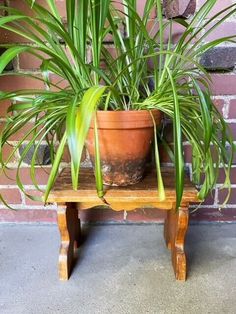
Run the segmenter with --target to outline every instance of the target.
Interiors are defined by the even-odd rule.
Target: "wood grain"
[[[79,245],[80,241],[80,221],[78,217],[78,212],[76,208],[76,204],[70,203],[59,203],[57,212],[58,216],[58,225],[61,237],[61,243],[59,253],[59,276],[60,280],[68,280],[73,266],[75,249],[77,249]]]
[[[164,235],[166,242],[167,247],[171,250],[172,260],[172,264],[174,269],[175,275],[177,280],[186,281],[187,269],[186,256],[184,248],[186,232],[187,232],[188,228],[189,215],[188,204],[183,204],[180,209],[176,211],[175,207],[167,212],[167,217],[165,221],[164,230]]]
[[[137,208],[149,208],[154,207],[159,209],[168,210],[164,228],[164,235],[167,246],[171,251],[173,268],[177,280],[186,280],[187,265],[186,264],[186,255],[184,249],[185,238],[188,227],[188,221],[189,213],[188,208],[190,202],[198,202],[197,192],[187,176],[185,176],[185,184],[182,202],[180,209],[177,212],[175,208],[176,200],[174,178],[174,168],[163,168],[162,171],[166,194],[166,201],[160,201],[157,191],[156,173],[152,171],[147,172],[145,178],[139,183],[133,186],[121,187],[105,187],[106,192],[105,198],[113,210],[124,210],[128,211]],[[82,169],[80,175],[80,185],[78,191],[72,190],[70,170],[66,167],[57,180],[55,186],[49,196],[49,202],[56,202],[58,205],[58,225],[61,236],[61,243],[59,255],[59,276],[61,280],[68,280],[74,263],[74,249],[78,246],[80,239],[80,221],[78,217],[78,211],[96,206],[105,205],[97,196],[93,171],[90,169]]]
[[[114,209],[123,208],[122,203],[132,203],[139,207],[145,204],[155,204],[155,207],[165,209],[169,209],[169,206],[176,200],[174,180],[174,168],[162,168],[163,179],[166,193],[166,198],[167,206],[164,202],[160,201],[157,189],[157,180],[155,171],[147,172],[143,180],[137,184],[125,187],[104,186],[105,192],[105,199],[111,206],[113,208],[112,204],[119,204],[118,206],[114,205]],[[52,203],[55,202],[78,202],[86,204],[86,206],[81,206],[81,209],[92,207],[96,205],[105,205],[98,197],[96,191],[94,175],[92,169],[82,169],[80,173],[79,187],[78,191],[72,190],[70,168],[65,168],[60,175],[57,180],[54,188],[49,195],[48,202]],[[185,183],[183,197],[184,200],[193,202],[198,201],[196,188],[195,189],[187,176],[185,176]],[[126,210],[130,210],[135,208],[133,205],[132,208]]]

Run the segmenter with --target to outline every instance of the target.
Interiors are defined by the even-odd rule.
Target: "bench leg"
[[[172,262],[175,274],[177,280],[186,281],[186,274],[187,270],[186,263],[186,257],[184,249],[185,236],[188,228],[189,213],[188,209],[188,205],[183,206],[177,211],[173,209],[167,212],[167,217],[165,221],[164,231],[164,235],[166,242],[167,246],[171,251],[172,258]]]
[[[75,203],[59,203],[57,212],[58,216],[58,225],[61,237],[61,242],[59,254],[59,276],[60,280],[68,280],[73,266],[75,250],[78,246],[80,241],[80,221],[78,217],[78,211]]]

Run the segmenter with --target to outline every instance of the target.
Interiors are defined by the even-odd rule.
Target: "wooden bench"
[[[197,192],[186,175],[185,180],[185,187],[182,202],[179,211],[175,211],[175,204],[176,200],[174,182],[174,171],[170,168],[162,168],[163,177],[166,193],[166,201],[160,201],[158,197],[156,175],[154,171],[148,173],[142,181],[135,185],[127,187],[111,187],[105,186],[106,193],[105,198],[112,209],[117,211],[122,210],[129,211],[138,208],[155,208],[168,211],[164,227],[164,235],[167,247],[171,250],[172,262],[175,274],[177,280],[186,280],[186,257],[184,249],[185,236],[188,228],[189,212],[188,208],[190,202],[198,202]],[[81,231],[80,226],[79,211],[104,204],[97,196],[93,171],[90,169],[82,169],[80,175],[79,191],[72,190],[71,181],[70,169],[66,168],[62,172],[58,178],[54,187],[49,196],[48,202],[53,203],[57,203],[58,211],[58,225],[61,236],[61,243],[59,257],[59,278],[62,280],[68,280],[73,267],[74,255],[74,251],[78,246],[80,242]]]

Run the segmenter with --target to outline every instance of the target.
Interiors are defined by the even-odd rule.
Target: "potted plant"
[[[211,100],[210,85],[210,76],[199,63],[200,56],[208,50],[226,41],[233,41],[234,37],[227,37],[203,43],[207,36],[236,11],[236,4],[232,5],[207,20],[207,16],[215,5],[216,0],[207,0],[190,22],[180,18],[168,20],[163,18],[161,0],[146,0],[143,17],[138,15],[135,1],[123,1],[123,9],[116,8],[116,3],[109,0],[66,0],[67,18],[65,24],[57,10],[54,0],[46,0],[47,6],[43,6],[32,0],[24,0],[25,4],[30,8],[30,16],[12,7],[0,7],[8,14],[0,18],[0,27],[16,34],[28,40],[31,44],[3,45],[8,49],[0,58],[0,72],[4,75],[4,67],[17,55],[26,51],[41,60],[41,77],[34,75],[35,79],[42,80],[47,84],[48,90],[32,90],[28,89],[11,92],[1,92],[0,99],[15,101],[9,108],[10,115],[0,137],[1,147],[0,157],[3,171],[7,168],[7,164],[24,140],[31,137],[19,159],[17,180],[20,190],[25,191],[18,174],[24,157],[33,146],[34,150],[31,163],[31,173],[32,181],[38,189],[35,177],[35,167],[37,151],[43,140],[47,141],[50,148],[52,167],[45,193],[46,200],[57,176],[64,151],[68,145],[71,158],[72,187],[77,190],[82,152],[85,144],[90,152],[94,165],[98,196],[103,198],[103,176],[107,184],[117,184],[115,180],[121,178],[118,184],[135,183],[141,177],[143,172],[140,168],[146,159],[144,152],[148,153],[154,135],[154,145],[159,197],[164,199],[165,195],[162,179],[158,147],[158,137],[175,164],[175,174],[177,207],[181,204],[184,182],[184,161],[182,137],[186,138],[192,146],[193,178],[196,184],[202,183],[199,193],[199,199],[203,200],[216,184],[220,166],[225,170],[225,187],[230,188],[230,170],[234,151],[233,140],[230,130]],[[34,118],[34,125],[17,144],[7,160],[3,160],[2,149],[12,135]],[[166,142],[158,128],[162,114],[173,121],[173,149]],[[172,33],[176,23],[181,24],[184,30],[177,43],[172,43]],[[149,18],[154,9],[157,13],[156,23],[149,28]],[[51,83],[50,78],[51,72],[60,77],[59,83]],[[112,51],[106,44],[110,39],[115,44]],[[91,51],[92,59],[88,59],[88,50]],[[66,87],[61,87],[61,81],[66,82]],[[203,28],[208,30],[202,35]],[[112,144],[112,149],[108,148],[108,144]],[[122,139],[125,144],[120,146]],[[137,172],[130,174],[132,169]],[[20,75],[14,72],[10,75]],[[129,154],[133,148],[134,154]]]

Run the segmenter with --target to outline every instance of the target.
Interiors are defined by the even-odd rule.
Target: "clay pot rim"
[[[100,110],[96,111],[97,123],[99,129],[134,129],[149,128],[154,126],[152,118],[150,111],[151,111],[155,120],[157,125],[159,125],[161,121],[162,117],[162,113],[156,109],[151,110],[128,110],[106,111]],[[94,128],[94,120],[92,120],[90,128]]]
[[[146,110],[148,109],[143,109],[141,110],[97,110],[96,113],[100,115],[115,115],[119,114],[130,115],[138,115],[145,114],[145,115],[149,113],[150,112],[154,113],[158,113],[161,111],[157,109]]]

